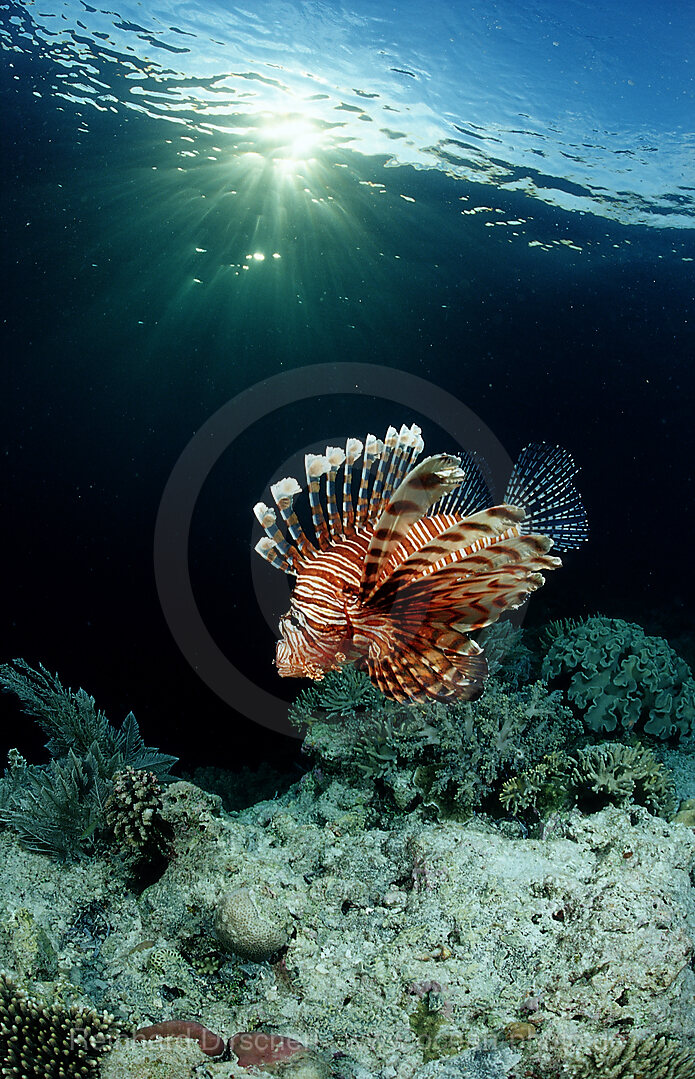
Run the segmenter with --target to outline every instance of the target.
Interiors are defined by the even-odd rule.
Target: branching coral
[[[0,1073],[4,1076],[17,1076],[23,1079],[96,1079],[99,1073],[99,1059],[114,1041],[115,1033],[113,1017],[105,1012],[100,1015],[91,1009],[73,1005],[69,1009],[58,1003],[50,1004],[31,997],[4,974],[0,974]]]
[[[576,755],[576,761],[570,773],[570,788],[581,808],[597,809],[611,803],[619,805],[630,803],[643,805],[654,813],[667,817],[671,816],[676,806],[675,789],[671,773],[662,765],[656,761],[650,749],[640,745],[628,746],[617,743],[581,748]]]
[[[172,833],[171,827],[162,817],[162,790],[156,776],[151,772],[127,768],[114,777],[112,789],[104,806],[104,825],[111,833],[123,856],[134,872],[142,875],[148,868],[151,873],[163,859],[168,849]]]
[[[514,816],[523,816],[542,817],[567,805],[569,801],[568,779],[572,764],[572,758],[564,752],[555,751],[544,756],[538,763],[527,769],[523,770],[503,784],[499,797],[502,804],[507,811]]]
[[[695,1074],[695,1053],[674,1039],[663,1035],[640,1036],[632,1035],[625,1040],[615,1036],[605,1035],[596,1039],[588,1046],[577,1048],[564,1063],[566,1073],[574,1079],[692,1079]]]

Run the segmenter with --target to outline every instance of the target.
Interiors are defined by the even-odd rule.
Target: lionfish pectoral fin
[[[408,581],[435,573],[447,564],[455,562],[468,562],[469,569],[476,564],[475,555],[482,550],[499,544],[504,538],[510,541],[504,548],[504,558],[518,560],[522,556],[511,551],[515,538],[520,532],[520,523],[524,517],[524,511],[516,507],[504,505],[484,510],[443,529],[401,561],[392,560],[387,572],[382,572],[371,598],[393,593]],[[544,551],[550,547],[550,542],[540,537],[532,537],[546,544]],[[486,565],[490,562],[491,555],[482,556]]]
[[[465,478],[457,458],[447,455],[439,455],[426,459],[408,472],[387,503],[376,522],[374,532],[370,541],[363,569],[360,591],[363,600],[367,601],[376,588],[383,570],[387,567],[393,554],[415,523],[425,515],[431,506],[447,493],[455,489]]]
[[[371,648],[367,660],[370,678],[384,694],[402,703],[477,699],[483,691],[488,671],[487,662],[479,646],[464,634],[455,634],[446,628],[409,639],[394,626],[390,648],[386,650]]]
[[[468,635],[496,621],[504,611],[520,606],[530,594],[544,583],[543,571],[556,569],[560,561],[547,553],[550,543],[544,536],[516,535],[516,523],[488,541],[480,516],[475,532],[477,539],[470,547],[460,551],[446,549],[428,553],[438,559],[420,566],[421,574],[403,578],[396,572],[378,587],[367,605],[375,642],[370,649],[368,661],[371,678],[383,691],[399,700],[425,700],[474,699],[482,692],[488,668],[480,648]],[[488,520],[498,525],[517,518],[511,506],[488,511]],[[453,555],[461,555],[457,561],[446,561]]]
[[[466,562],[449,564],[432,574],[407,583],[396,591],[396,595],[384,596],[382,606],[390,607],[390,616],[393,621],[404,620],[411,623],[420,610],[422,622],[445,626],[453,631],[470,633],[481,629],[495,621],[506,611],[521,606],[531,594],[544,584],[543,571],[557,568],[557,559],[539,554],[535,559],[516,564],[496,565],[495,561],[476,559],[477,564],[466,572]]]

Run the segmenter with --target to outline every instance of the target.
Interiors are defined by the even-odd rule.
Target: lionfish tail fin
[[[587,515],[574,482],[578,469],[570,453],[562,448],[548,443],[531,443],[521,453],[513,469],[505,496],[505,502],[523,508],[526,514],[524,529],[550,537],[558,551],[578,548],[588,537]]]
[[[389,566],[393,556],[416,522],[424,516],[432,505],[457,487],[465,478],[465,473],[461,470],[458,459],[444,454],[426,459],[407,473],[378,517],[365,559],[360,588],[362,600],[367,601],[376,589]]]
[[[427,633],[415,633],[411,636],[394,622],[390,628],[388,649],[371,649],[367,661],[370,678],[383,693],[403,703],[476,699],[483,691],[488,671],[487,662],[479,646],[463,634],[454,632],[442,627],[427,627]]]

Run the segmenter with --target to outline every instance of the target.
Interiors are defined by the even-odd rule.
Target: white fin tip
[[[270,507],[261,502],[259,502],[254,506],[253,511],[258,521],[263,528],[268,528],[275,524],[277,519],[275,511]]]
[[[363,443],[359,440],[355,438],[349,438],[346,443],[345,452],[347,460],[351,465],[359,456],[363,449]]]
[[[270,487],[271,493],[276,503],[287,500],[291,501],[293,497],[301,492],[301,487],[297,480],[291,477],[285,477]]]
[[[330,470],[336,470],[342,465],[346,458],[346,455],[342,448],[338,447],[328,446],[326,449],[325,454],[330,466]]]
[[[311,454],[305,454],[305,465],[308,478],[313,479],[318,478],[330,470],[330,464],[328,459],[325,455]]]

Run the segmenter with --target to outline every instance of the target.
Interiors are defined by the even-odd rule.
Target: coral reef
[[[229,817],[214,813],[213,801],[183,782],[164,789],[162,816],[189,822],[185,840],[161,877],[136,898],[115,874],[112,858],[65,865],[21,848],[13,832],[0,833],[0,858],[5,867],[0,898],[0,962],[9,969],[34,964],[38,948],[51,951],[49,979],[69,978],[71,994],[87,997],[116,1016],[124,1028],[169,1022],[202,1024],[227,1041],[239,1030],[293,1039],[318,1053],[339,1079],[405,1079],[476,1074],[467,1051],[520,1032],[522,1022],[536,1027],[536,1036],[512,1043],[514,1054],[538,1053],[560,1030],[568,1044],[589,1045],[607,1027],[695,1040],[695,976],[689,960],[695,945],[695,911],[689,874],[695,865],[695,835],[681,824],[670,825],[641,807],[611,807],[586,817],[576,810],[552,820],[541,839],[510,838],[479,818],[461,822],[402,815],[370,828],[365,816],[370,796],[363,788],[310,776],[286,795]],[[215,920],[220,894],[241,889],[260,892],[271,921],[287,920],[282,959],[241,957],[216,942]],[[133,1070],[118,1071],[109,1059],[104,1075],[162,1075],[168,1059],[206,1060],[195,1043],[190,1050],[154,1041],[136,1050],[130,1043],[114,1050]],[[223,1079],[235,1074],[221,1059],[209,1057],[208,1070]],[[216,950],[218,963],[204,970],[195,960]],[[22,939],[10,914],[24,907]],[[195,1074],[193,1062],[172,1072],[176,1079]]]
[[[644,730],[647,734],[663,739],[682,736],[692,732],[695,721],[695,684],[690,669],[662,638],[648,636],[639,626],[619,619],[611,619],[597,616],[580,623],[560,623],[551,628],[549,636],[551,642],[542,666],[542,676],[566,686],[567,697],[581,713],[587,727],[596,732]]]
[[[7,828],[0,831],[0,966],[9,972],[0,986],[0,1060],[8,1075],[118,1079],[236,1079],[257,1065],[285,1079],[530,1079],[694,1079],[695,834],[687,801],[673,823],[674,785],[669,767],[677,749],[612,742],[597,744],[558,689],[517,683],[501,666],[483,698],[473,704],[406,706],[384,700],[358,671],[336,672],[301,695],[292,716],[306,727],[306,747],[316,764],[300,781],[264,801],[225,813],[221,797],[184,781],[164,782],[156,768],[137,767],[149,749],[106,751],[115,734],[87,697],[63,690],[57,680],[14,672],[33,707],[47,709],[54,757],[46,769],[30,765],[14,750],[0,791]],[[37,837],[18,827],[20,807],[31,817],[30,797],[44,805]],[[57,862],[58,836],[45,838],[49,821],[69,834]],[[134,876],[133,867],[155,862],[163,853],[156,874]],[[59,1052],[48,1060],[41,1045],[48,1029]],[[214,776],[215,785],[237,806],[227,777]],[[116,1025],[135,1034],[112,1045]],[[140,736],[131,724],[130,749]]]
[[[15,1076],[22,1079],[95,1079],[99,1074],[99,1061],[103,1053],[108,1050],[115,1037],[113,1017],[105,1012],[99,1016],[94,1010],[73,1005],[68,1008],[58,1002],[51,1004],[30,996],[16,985],[8,975],[0,972],[0,1071],[3,1076]]]

